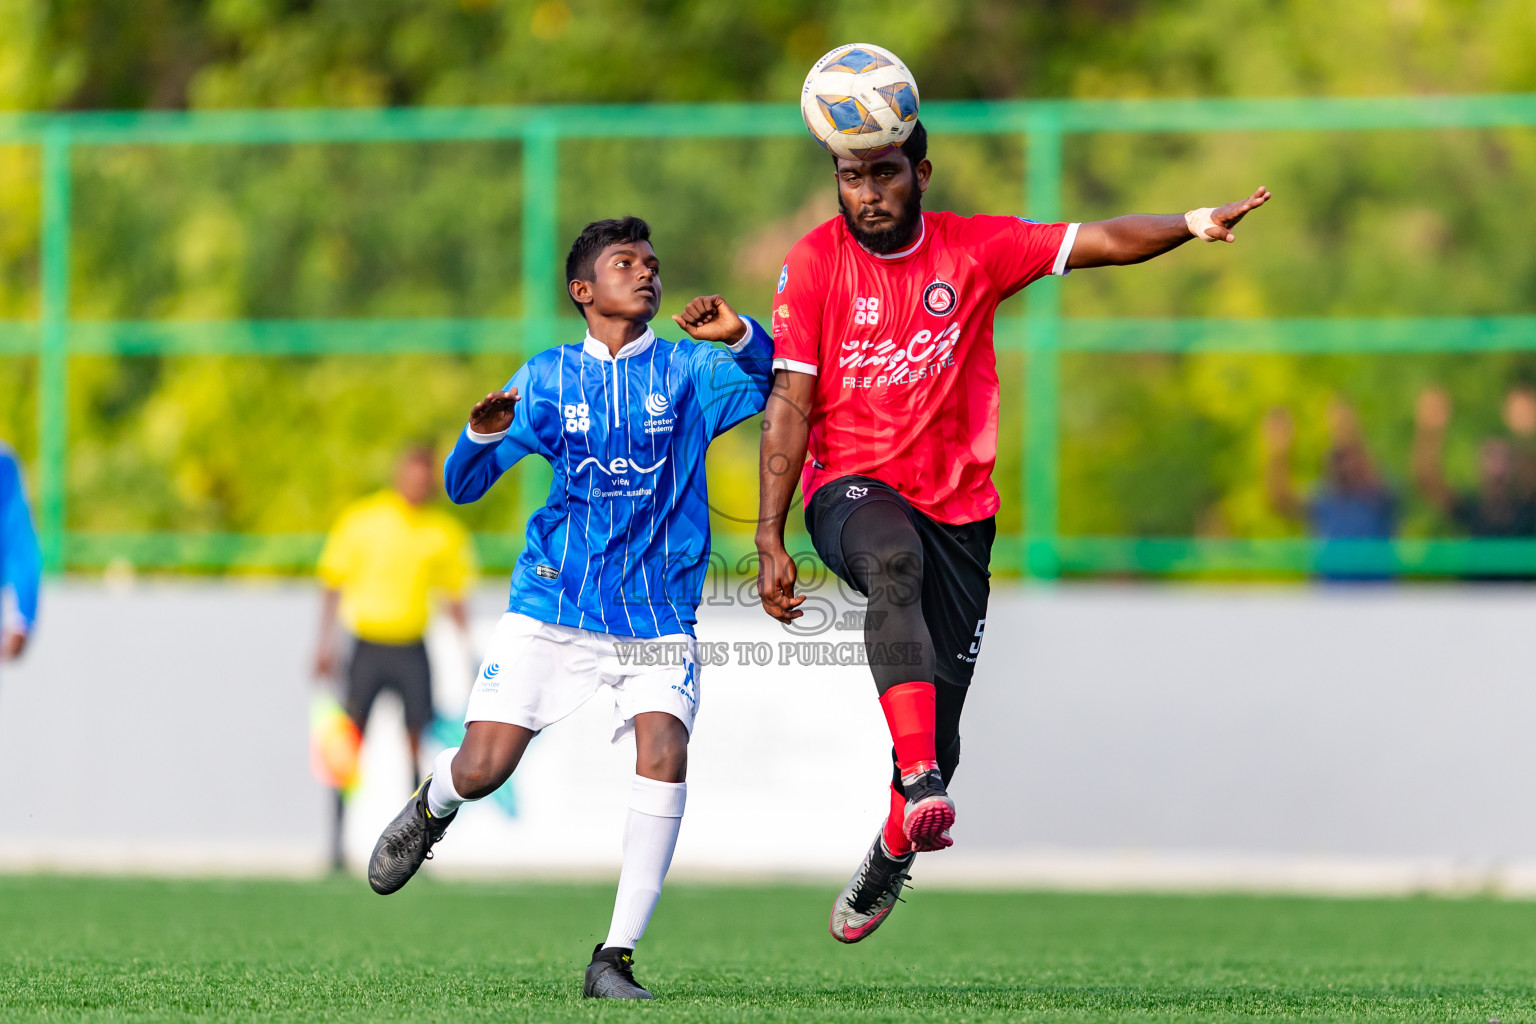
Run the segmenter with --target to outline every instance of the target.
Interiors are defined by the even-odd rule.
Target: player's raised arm
[[[673,315],[672,319],[695,340],[726,342],[733,344],[743,341],[749,332],[747,324],[719,294],[697,297],[686,306],[681,314]]]
[[[1236,238],[1233,230],[1246,214],[1270,201],[1271,193],[1261,186],[1250,197],[1213,208],[1200,208],[1181,215],[1128,215],[1102,221],[1081,223],[1067,263],[1069,269],[1137,264],[1163,254],[1196,237],[1209,241],[1235,242]]]
[[[763,411],[772,382],[773,341],[756,321],[739,315],[719,294],[694,298],[673,320],[696,340],[727,343],[730,354],[711,345],[698,346],[690,361],[690,369],[701,401],[710,438],[718,436],[744,420]]]
[[[490,393],[473,407],[469,419],[470,428],[479,434],[486,435],[505,432],[510,428],[519,397],[517,388],[511,386],[508,390]]]
[[[444,486],[449,497],[456,505],[473,502],[483,495],[509,467],[534,448],[525,444],[507,444],[515,419],[515,411],[520,399],[518,388],[510,385],[504,390],[490,393],[472,408],[468,424],[444,464]]]
[[[816,377],[812,374],[789,370],[778,370],[765,412],[760,452],[760,514],[755,538],[759,559],[759,595],[766,613],[787,624],[804,614],[797,609],[805,598],[794,594],[797,572],[794,560],[784,547],[784,526],[806,456],[811,406]]]

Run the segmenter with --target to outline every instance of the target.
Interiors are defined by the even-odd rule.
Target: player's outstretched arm
[[[506,391],[492,392],[474,406],[470,414],[468,427],[444,463],[444,485],[450,500],[457,504],[473,502],[483,495],[516,458],[506,461],[498,457],[501,437],[511,428],[519,395],[517,387],[509,387]],[[481,443],[469,433],[491,435],[494,439]]]
[[[1267,203],[1272,194],[1261,186],[1250,197],[1213,208],[1200,208],[1181,215],[1130,215],[1080,225],[1067,265],[1068,269],[1130,265],[1146,261],[1169,251],[1196,237],[1209,241],[1235,242],[1234,228],[1247,213]]]
[[[672,319],[695,340],[734,343],[741,341],[748,332],[748,325],[719,294],[697,297],[686,306],[681,314],[673,315]]]
[[[787,624],[803,614],[798,608],[805,598],[794,594],[797,572],[794,559],[784,547],[784,526],[806,456],[810,413],[815,381],[813,374],[779,369],[766,405],[760,452],[760,511],[755,540],[759,559],[758,593],[766,613]]]

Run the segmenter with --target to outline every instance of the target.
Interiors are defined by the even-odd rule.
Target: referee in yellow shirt
[[[424,446],[410,449],[398,464],[394,486],[362,499],[345,508],[329,535],[319,560],[318,575],[325,588],[315,671],[320,678],[333,678],[338,660],[337,616],[354,640],[346,669],[344,707],[361,732],[378,695],[387,689],[396,692],[404,704],[414,783],[420,785],[420,736],[433,717],[430,669],[424,639],[434,599],[439,601],[468,640],[468,621],[463,598],[475,570],[469,534],[454,518],[427,505],[438,489],[434,451]],[[340,868],[342,799],[337,793],[333,863]]]

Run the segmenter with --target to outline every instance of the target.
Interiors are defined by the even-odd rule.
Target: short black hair
[[[913,168],[927,156],[928,141],[926,129],[920,120],[915,123],[912,131],[900,147]]]
[[[920,119],[915,123],[911,132],[899,148],[908,159],[911,166],[914,170],[919,162],[926,158],[927,152],[927,132]],[[831,156],[836,167],[838,156],[833,152]]]
[[[567,256],[565,271],[568,298],[570,282],[577,280],[595,281],[595,267],[598,256],[609,246],[630,242],[649,242],[651,230],[647,222],[638,217],[628,216],[622,218],[601,220],[588,223],[573,243]],[[583,306],[572,298],[579,312],[584,312]]]

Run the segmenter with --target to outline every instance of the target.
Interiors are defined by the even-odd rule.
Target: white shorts
[[[510,611],[500,619],[469,698],[464,722],[493,721],[520,726],[538,732],[570,715],[606,685],[614,692],[614,743],[631,731],[635,715],[649,712],[665,712],[679,719],[691,734],[698,706],[700,673],[695,639],[683,633],[647,640],[548,623]]]

